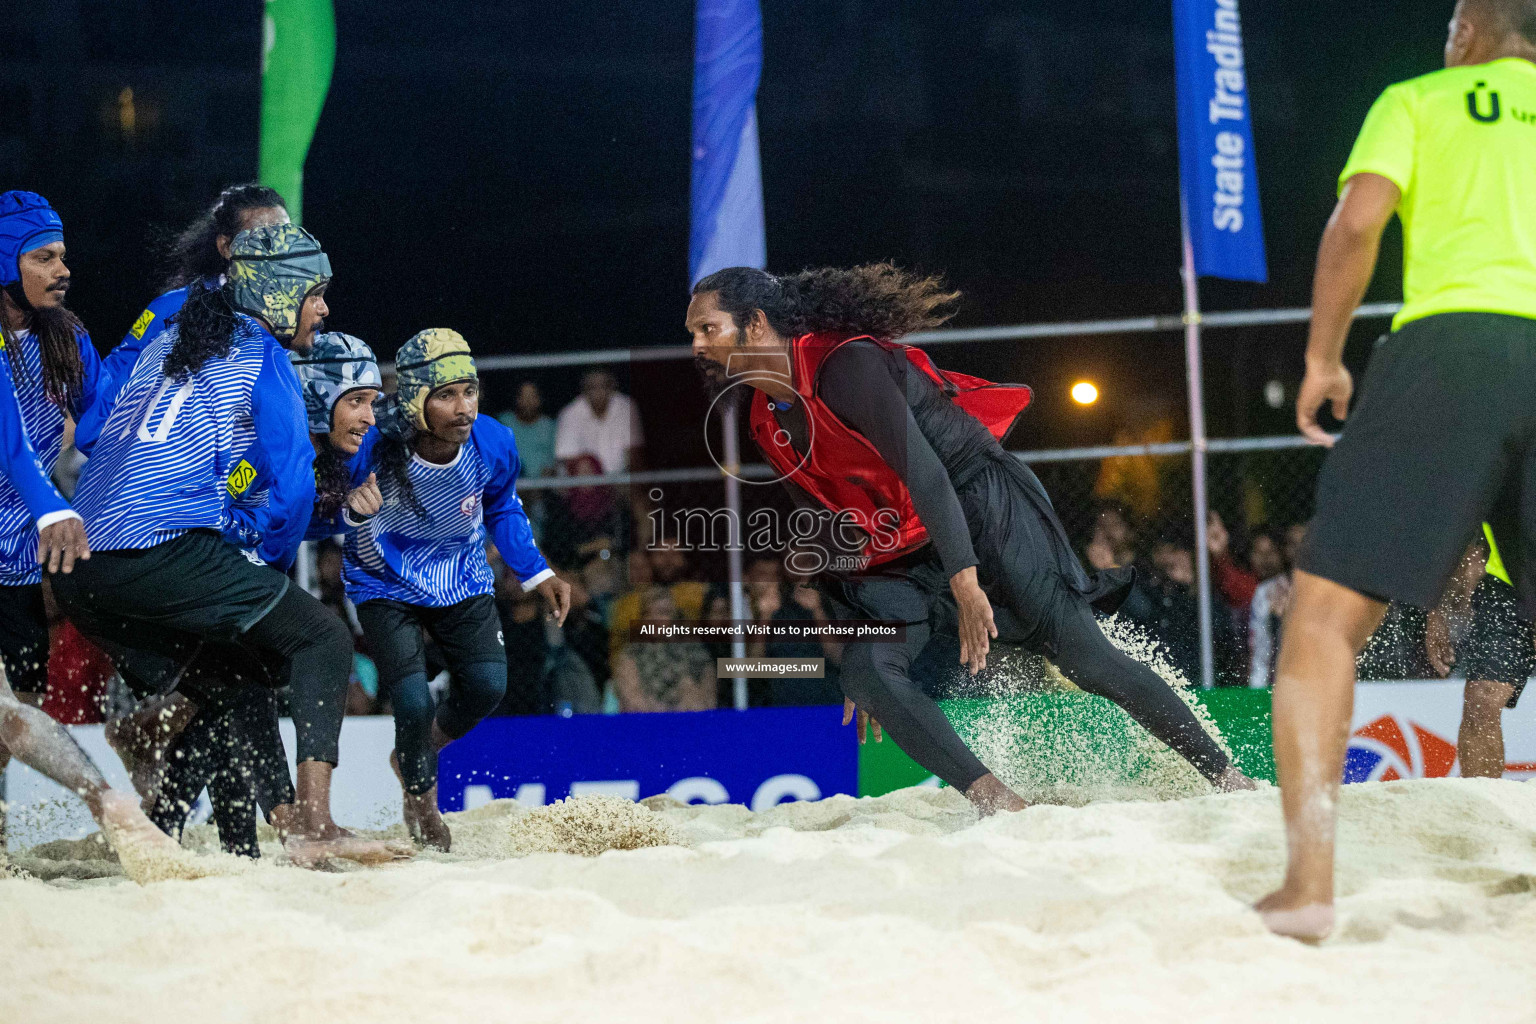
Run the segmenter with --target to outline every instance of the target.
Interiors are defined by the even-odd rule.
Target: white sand
[[[6,1024],[171,1022],[620,1021],[1516,1021],[1536,1018],[1536,785],[1446,780],[1347,787],[1342,801],[1341,930],[1327,945],[1313,949],[1267,935],[1247,906],[1279,877],[1282,855],[1275,791],[1160,802],[1095,803],[1081,808],[1047,806],[979,823],[953,791],[916,788],[876,799],[789,804],[755,815],[740,807],[683,807],[650,800],[657,813],[594,801],[531,813],[504,802],[453,818],[457,854],[372,870],[314,873],[269,863],[235,876],[137,886],[115,879],[0,880],[0,1020]],[[97,848],[87,842],[16,862],[46,871],[65,857],[79,876]],[[671,840],[688,844],[584,856],[522,851]]]

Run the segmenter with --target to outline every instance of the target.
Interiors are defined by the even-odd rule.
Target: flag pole
[[[1201,351],[1201,323],[1197,277],[1186,203],[1181,199],[1182,271],[1184,304],[1185,346],[1192,467],[1192,478],[1195,536],[1195,556],[1200,645],[1200,685],[1207,690],[1214,687],[1215,677],[1210,559],[1208,545],[1208,501],[1206,471],[1207,438],[1204,418]]]
[[[734,535],[727,549],[729,598],[732,620],[738,624],[750,617],[744,590],[742,549],[737,540],[742,530],[742,512],[740,470],[739,437],[737,403],[728,401],[723,404],[721,423],[724,441],[723,448],[727,470],[725,474],[725,496]],[[733,704],[736,710],[746,710],[748,706],[748,687],[746,678],[738,676],[733,679]],[[732,658],[740,660],[746,657],[745,637],[737,636],[731,640]]]

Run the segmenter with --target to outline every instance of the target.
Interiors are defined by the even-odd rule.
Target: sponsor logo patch
[[[232,469],[227,482],[227,490],[231,496],[238,496],[244,493],[250,486],[257,474],[255,469],[247,460],[243,459]]]
[[[136,339],[142,339],[145,332],[155,318],[155,314],[146,308],[130,329],[130,334]]]

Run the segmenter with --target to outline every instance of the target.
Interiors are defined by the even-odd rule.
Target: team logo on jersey
[[[132,326],[129,333],[136,339],[142,339],[145,332],[155,318],[155,314],[150,310],[146,308]]]
[[[1346,754],[1343,782],[1347,783],[1415,778],[1441,778],[1449,776],[1457,762],[1457,750],[1454,743],[1426,729],[1417,723],[1389,714],[1380,717],[1355,730],[1351,736]]]
[[[461,513],[466,516],[470,516],[475,513],[479,498],[479,495],[469,495],[462,500],[460,505]]]
[[[238,496],[244,493],[250,486],[257,474],[255,469],[247,460],[243,459],[232,469],[227,482],[227,490],[231,496]]]

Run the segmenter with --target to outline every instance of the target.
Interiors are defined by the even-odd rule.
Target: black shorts
[[[1328,455],[1318,482],[1315,514],[1302,549],[1298,567],[1374,598],[1432,607],[1481,521],[1491,521],[1508,569],[1528,610],[1536,608],[1536,585],[1523,554],[1536,546],[1536,319],[1485,313],[1448,313],[1413,321],[1379,341],[1342,437]]]
[[[49,634],[41,584],[26,584],[17,586],[0,586],[0,661],[4,667],[9,684],[15,693],[41,694],[46,691],[49,648]]]
[[[357,606],[358,619],[380,675],[381,693],[413,673],[426,673],[425,635],[431,635],[453,674],[465,666],[489,662],[506,663],[501,621],[492,595],[478,595],[452,605],[440,607],[415,605],[384,599],[367,600]]]
[[[1493,576],[1485,575],[1472,593],[1472,621],[1470,629],[1457,648],[1456,673],[1470,680],[1488,680],[1514,686],[1514,693],[1505,706],[1512,708],[1516,706],[1528,678],[1536,668],[1536,632],[1529,619],[1522,615],[1514,588]]]
[[[79,628],[113,658],[128,685],[140,696],[177,687],[194,664],[204,665],[209,681],[260,681],[279,686],[281,667],[237,646],[242,635],[278,603],[289,585],[288,578],[271,567],[251,562],[216,532],[197,530],[151,548],[95,552],[69,574],[54,574],[49,578],[60,605]]]

